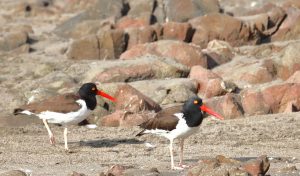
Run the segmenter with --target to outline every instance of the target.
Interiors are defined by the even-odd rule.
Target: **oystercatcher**
[[[48,125],[48,121],[50,123],[60,124],[64,126],[64,135],[65,149],[68,150],[67,135],[67,126],[77,124],[82,121],[88,116],[91,111],[95,109],[97,104],[96,95],[99,95],[108,99],[114,102],[115,98],[98,89],[94,83],[86,83],[82,85],[77,93],[69,93],[52,97],[43,101],[28,104],[24,105],[19,108],[14,109],[14,115],[21,114],[34,115],[42,119],[45,126],[48,132],[51,145],[55,144],[55,139],[53,134]]]
[[[183,163],[183,150],[184,140],[191,135],[197,132],[202,121],[204,117],[203,112],[206,112],[222,120],[223,120],[223,117],[204,105],[201,98],[194,96],[196,97],[192,97],[185,102],[183,106],[177,106],[168,108],[161,111],[154,117],[143,123],[139,125],[143,130],[136,136],[140,136],[144,134],[150,133],[165,137],[170,140],[170,145],[171,165],[171,169],[182,169],[186,167]],[[180,141],[180,158],[179,167],[174,166],[173,151],[173,140],[178,138]]]

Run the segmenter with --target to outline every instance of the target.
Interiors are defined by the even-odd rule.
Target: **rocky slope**
[[[84,82],[97,82],[99,87],[123,100],[114,104],[100,99],[96,110],[88,119],[88,123],[94,123],[99,126],[132,127],[151,117],[162,108],[183,102],[191,96],[197,95],[203,98],[207,104],[228,119],[241,119],[258,115],[262,118],[279,113],[283,114],[300,111],[300,3],[296,0],[199,0],[195,1],[167,0],[69,0],[65,1],[45,0],[27,0],[19,1],[1,0],[0,5],[0,98],[0,121],[7,131],[12,126],[28,123],[15,121],[11,111],[16,107],[27,102],[38,101],[54,94],[75,91]],[[256,157],[265,153],[258,152]],[[298,120],[298,114],[293,117]]]

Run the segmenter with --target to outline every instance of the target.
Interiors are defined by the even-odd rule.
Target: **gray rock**
[[[67,38],[71,36],[72,31],[81,23],[87,20],[103,20],[112,17],[116,19],[120,18],[122,15],[122,11],[124,6],[123,1],[124,0],[97,0],[97,2],[88,9],[85,11],[68,20],[56,27],[55,31],[53,32],[60,36]]]

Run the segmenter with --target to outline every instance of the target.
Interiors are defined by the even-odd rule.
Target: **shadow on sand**
[[[84,141],[80,141],[80,146],[87,146],[95,148],[108,147],[112,147],[116,146],[120,144],[141,144],[145,142],[141,141],[140,141],[134,138],[130,138],[128,139],[104,139],[96,140]]]

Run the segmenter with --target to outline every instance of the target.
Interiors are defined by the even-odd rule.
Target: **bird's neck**
[[[86,97],[82,97],[82,98],[86,103],[87,108],[91,110],[94,110],[96,107],[97,101],[95,96],[84,96]]]
[[[185,111],[187,112],[183,112],[184,116],[185,119],[188,126],[191,127],[196,127],[200,125],[202,123],[203,119],[203,114],[201,112],[197,111]]]

